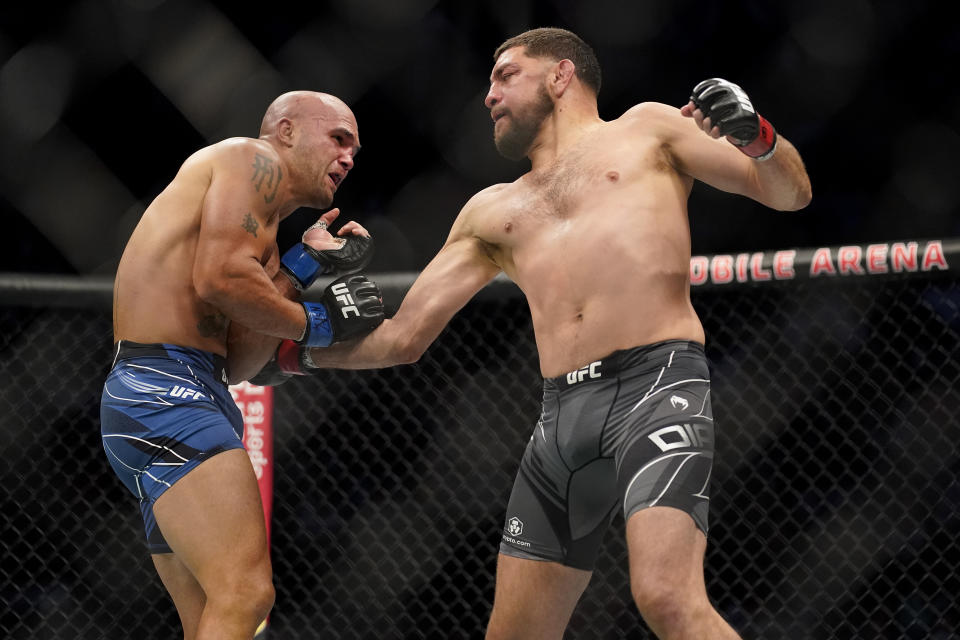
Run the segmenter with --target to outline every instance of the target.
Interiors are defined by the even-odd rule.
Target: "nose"
[[[501,99],[499,92],[496,92],[494,86],[491,86],[485,98],[484,103],[487,108],[491,109],[499,103]]]
[[[342,168],[346,171],[348,171],[352,169],[354,165],[353,152],[351,151],[344,151],[341,155],[338,161]]]

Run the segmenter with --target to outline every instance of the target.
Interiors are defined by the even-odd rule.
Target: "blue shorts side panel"
[[[157,526],[152,512],[153,504],[165,491],[199,464],[217,453],[242,447],[243,422],[241,414],[225,385],[203,366],[204,361],[192,362],[187,358],[138,357],[118,361],[110,372],[104,386],[101,402],[101,432],[104,449],[112,468],[131,493],[140,501],[148,543],[152,553],[165,553],[170,551]]]

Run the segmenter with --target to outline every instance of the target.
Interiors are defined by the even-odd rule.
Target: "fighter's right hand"
[[[353,273],[362,269],[369,263],[373,253],[373,241],[365,229],[355,222],[349,222],[339,231],[339,237],[332,236],[327,230],[327,225],[340,214],[337,208],[323,215],[319,221],[307,229],[302,236],[302,240],[286,252],[281,259],[281,268],[291,280],[296,288],[302,291],[311,285],[319,275],[338,273]]]
[[[306,312],[307,320],[304,334],[296,343],[311,347],[323,347],[368,333],[377,327],[384,320],[384,311],[380,289],[376,283],[359,274],[342,276],[333,282],[324,290],[319,303],[307,302],[302,303]]]
[[[306,375],[318,369],[309,369],[305,357],[309,348],[297,344],[291,340],[283,339],[279,345],[270,361],[256,374],[248,380],[252,384],[263,386],[276,386],[282,384],[295,375]]]

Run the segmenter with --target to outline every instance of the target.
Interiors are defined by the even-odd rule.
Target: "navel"
[[[608,172],[607,172],[605,177],[612,182],[614,182],[618,181],[619,177],[619,173],[616,171],[610,171]]]

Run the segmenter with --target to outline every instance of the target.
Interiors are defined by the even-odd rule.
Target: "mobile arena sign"
[[[693,286],[756,282],[800,280],[835,277],[919,273],[955,270],[960,262],[960,240],[928,240],[783,250],[707,256],[692,256],[690,264],[690,281]]]

